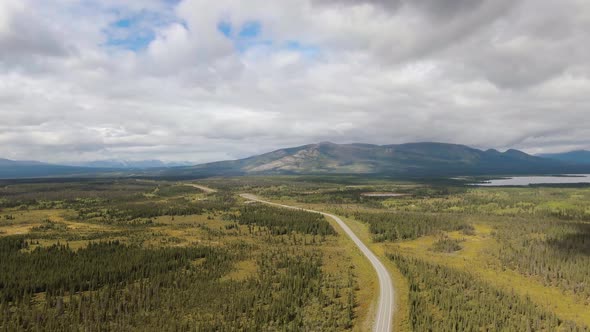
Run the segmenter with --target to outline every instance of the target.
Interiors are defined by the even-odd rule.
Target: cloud
[[[277,148],[328,140],[337,142],[398,143],[412,141],[442,141],[468,144],[483,148],[520,148],[532,152],[590,148],[587,129],[590,86],[589,40],[590,6],[586,1],[510,0],[389,1],[315,0],[282,1],[194,0],[173,1],[161,0],[114,1],[26,0],[0,2],[0,157],[62,161],[115,158],[207,161],[243,157]]]
[[[20,2],[14,1],[3,1],[0,5],[0,66],[25,66],[27,61],[36,61],[40,60],[44,57],[54,57],[65,56],[68,52],[68,45],[61,40],[59,36],[59,29],[57,29],[41,16],[28,10],[26,1]]]

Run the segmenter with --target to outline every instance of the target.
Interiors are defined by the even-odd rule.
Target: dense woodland
[[[499,331],[587,331],[571,322],[565,322],[559,319],[554,315],[545,311],[537,306],[528,299],[496,289],[466,272],[459,271],[439,265],[434,265],[415,259],[410,259],[395,255],[390,255],[392,259],[409,282],[409,305],[411,326],[414,331],[474,331],[478,330]]]
[[[510,222],[503,223],[496,233],[496,237],[501,244],[495,254],[504,266],[515,269],[524,274],[534,276],[545,284],[559,287],[568,293],[580,296],[585,302],[590,304],[590,223],[585,222],[537,221],[514,219]]]
[[[369,224],[369,229],[373,236],[374,241],[380,242],[385,241],[391,241],[417,238],[421,236],[434,234],[440,231],[447,231],[464,230],[468,232],[472,230],[472,226],[464,221],[461,217],[443,214],[419,213],[412,213],[408,212],[400,213],[392,213],[388,212],[378,213],[364,213],[358,212],[353,214],[353,217],[361,221]]]
[[[292,232],[298,232],[306,234],[317,235],[323,236],[336,234],[333,228],[326,220],[324,216],[318,213],[309,212],[300,210],[288,209],[257,204],[251,205],[242,208],[237,216],[233,217],[241,224],[246,225],[255,225],[268,227],[274,235],[281,235],[288,234]]]
[[[30,244],[23,236],[0,238],[0,259],[3,267],[0,273],[0,298],[5,302],[13,301],[37,293],[45,292],[49,295],[66,292],[73,293],[97,290],[106,285],[134,281],[189,267],[192,261],[204,258],[217,265],[229,261],[228,254],[219,249],[202,247],[145,249],[135,246],[128,246],[117,241],[89,243],[87,247],[74,251],[66,245],[58,244],[47,247],[39,247],[26,251]]]
[[[341,289],[330,284],[322,271],[322,256],[318,253],[291,251],[280,249],[263,254],[257,258],[258,274],[240,281],[219,279],[229,272],[237,257],[223,250],[203,247],[185,248],[164,248],[156,250],[133,248],[116,243],[98,243],[75,252],[65,247],[53,247],[21,254],[19,258],[31,263],[21,266],[16,259],[1,260],[7,264],[7,272],[1,275],[2,292],[0,325],[8,330],[39,329],[58,330],[76,328],[92,331],[111,329],[234,331],[286,330],[290,331],[347,329],[352,326],[354,302],[353,288]],[[19,270],[17,275],[10,274]]]
[[[0,238],[0,330],[79,330],[94,331],[117,330],[186,331],[259,331],[348,330],[354,326],[357,287],[355,276],[348,268],[338,271],[326,270],[324,260],[326,241],[315,241],[314,236],[335,236],[334,230],[322,215],[300,211],[240,205],[234,195],[224,191],[207,195],[192,187],[163,182],[125,181],[91,181],[83,182],[11,184],[0,189],[0,228],[9,229],[29,224],[25,235],[8,235],[3,231]],[[55,210],[57,216],[34,219],[43,214],[55,215],[49,212]],[[243,264],[250,267],[243,271]]]

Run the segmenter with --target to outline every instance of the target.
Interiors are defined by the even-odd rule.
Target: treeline
[[[76,292],[60,286],[58,291],[47,292],[41,301],[28,291],[13,301],[0,300],[0,330],[75,330],[94,331],[117,330],[198,331],[330,331],[350,329],[353,321],[354,297],[352,287],[331,285],[322,269],[322,258],[321,253],[282,249],[272,250],[257,257],[258,272],[242,280],[221,278],[231,270],[231,261],[223,250],[205,249],[202,259],[185,264],[185,254],[163,250],[161,254],[144,254],[151,259],[132,269],[122,258],[128,257],[127,247],[113,243],[80,250],[86,254],[100,248],[112,260],[110,266],[98,265],[97,277],[85,275],[91,281],[103,280],[105,285],[92,291]],[[26,242],[13,241],[2,245],[13,253],[17,248],[26,249]],[[77,270],[67,269],[64,274],[77,279]],[[147,277],[141,277],[144,269],[155,272]],[[122,274],[110,272],[119,265],[124,267],[117,270]],[[59,273],[56,269],[48,269],[48,274]],[[55,256],[62,256],[54,250],[50,252]],[[131,254],[129,259],[133,262],[136,255]],[[95,265],[93,260],[86,265]]]
[[[495,288],[468,273],[442,266],[430,264],[417,259],[407,258],[397,255],[389,255],[409,282],[409,297],[410,323],[412,330],[417,331],[571,331],[588,331],[583,327],[577,326],[572,322],[562,320],[534,304],[531,300]]]
[[[294,232],[316,235],[332,235],[337,234],[322,214],[293,209],[275,207],[264,205],[256,204],[246,206],[240,209],[239,213],[233,216],[234,220],[243,225],[255,225],[269,228],[273,235],[282,235]]]
[[[322,190],[318,192],[310,192],[306,194],[298,193],[293,195],[298,202],[307,203],[317,203],[340,204],[360,203],[364,200],[372,200],[372,199],[363,197],[362,193],[367,191],[362,189],[332,189],[330,190]]]
[[[200,247],[145,249],[120,243],[116,241],[89,243],[87,247],[74,251],[66,245],[58,244],[47,247],[37,247],[27,252],[21,250],[29,247],[28,241],[22,237],[0,237],[0,260],[2,267],[0,271],[0,301],[13,301],[42,292],[53,294],[67,292],[72,293],[96,290],[106,285],[113,285],[148,278],[179,269],[186,269],[193,260],[203,258],[214,259],[217,264],[223,264],[231,259],[229,255],[220,250],[207,247]]]
[[[473,226],[461,219],[463,218],[450,214],[437,214],[406,212],[384,212],[380,213],[360,212],[356,212],[352,216],[358,220],[369,224],[369,229],[373,236],[374,241],[378,242],[410,239],[414,239],[421,236],[434,234],[439,231],[455,231],[462,230],[468,233],[473,230]]]
[[[202,193],[201,190],[192,186],[184,185],[183,184],[169,185],[160,184],[152,193],[160,197],[171,197]]]
[[[160,216],[181,216],[198,214],[202,214],[208,211],[227,211],[234,205],[231,200],[214,199],[198,201],[191,201],[184,199],[171,199],[164,202],[153,201],[121,203],[102,206],[84,207],[77,209],[79,220],[88,220],[95,219],[106,223],[127,222],[142,218],[146,219],[153,218]]]
[[[513,188],[507,189],[487,188],[485,189],[473,189],[463,194],[450,194],[444,197],[429,197],[429,199],[403,199],[386,202],[387,206],[398,211],[416,211],[436,213],[455,213],[510,216],[535,216],[539,218],[586,221],[590,220],[590,190],[577,190],[562,188]]]
[[[180,184],[157,181],[119,180],[106,179],[89,181],[54,183],[36,183],[16,184],[0,187],[0,208],[10,208],[21,207],[42,209],[61,208],[71,208],[75,209],[93,207],[97,208],[112,205],[138,204],[145,203],[151,200],[161,198],[176,198],[202,192],[197,188]],[[226,193],[219,193],[215,195],[209,195],[206,201],[223,202],[232,202],[236,199]]]
[[[61,206],[73,206],[92,203],[100,201],[110,201],[114,202],[131,201],[142,199],[144,193],[152,192],[158,185],[152,182],[145,182],[133,180],[113,180],[111,179],[99,180],[94,179],[85,181],[80,179],[75,182],[59,182],[23,183],[7,185],[0,188],[0,207],[10,208],[11,207],[43,205],[43,208],[50,208],[56,205]]]

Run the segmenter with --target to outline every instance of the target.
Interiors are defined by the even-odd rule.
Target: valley
[[[0,0],[0,332],[135,332],[590,332],[590,1],[428,0],[417,1],[347,0],[245,1],[171,0]]]
[[[329,176],[259,176],[212,178],[190,181],[137,180],[133,179],[5,180],[0,186],[0,258],[3,268],[0,277],[0,328],[9,330],[62,329],[72,326],[89,331],[111,329],[174,330],[277,330],[366,331],[377,327],[384,330],[380,317],[391,317],[390,328],[395,331],[464,330],[484,327],[491,330],[520,330],[532,327],[537,330],[586,331],[590,325],[590,281],[587,273],[590,269],[590,186],[582,184],[564,187],[544,186],[513,188],[466,186],[453,180],[425,181],[394,180],[370,177],[333,175]],[[376,272],[372,256],[381,263],[386,272]],[[382,287],[389,274],[393,288]],[[393,295],[383,310],[383,298]],[[392,195],[369,195],[365,193],[396,193]]]

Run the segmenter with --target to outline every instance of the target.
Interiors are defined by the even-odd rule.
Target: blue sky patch
[[[255,38],[259,36],[261,32],[262,28],[261,22],[257,21],[250,21],[252,22],[247,22],[243,24],[239,33],[239,37],[242,38]]]
[[[113,25],[116,27],[121,28],[129,28],[133,24],[133,20],[130,18],[127,18],[116,21]]]
[[[151,41],[155,38],[154,32],[149,24],[143,24],[145,20],[149,20],[150,19],[141,15],[135,15],[137,16],[124,17],[112,23],[102,31],[107,36],[107,41],[102,45],[104,46],[125,49],[137,52],[147,47]]]
[[[247,51],[249,49],[255,47],[272,47],[273,45],[273,41],[269,40],[250,40],[244,39],[246,40],[239,40],[234,43],[236,48],[238,52],[243,53]]]
[[[106,46],[121,48],[129,50],[136,52],[146,48],[155,38],[154,34],[148,34],[146,35],[135,35],[128,38],[114,39],[109,38],[106,44]]]
[[[284,47],[289,50],[293,51],[298,52],[308,57],[312,57],[317,55],[320,51],[318,47],[316,46],[300,43],[302,42],[294,41],[287,41]]]
[[[232,32],[232,26],[231,22],[225,21],[220,21],[217,26],[217,30],[221,32],[224,35],[229,38],[231,38]]]
[[[230,40],[231,40],[236,50],[240,53],[242,53],[253,47],[268,46],[273,46],[273,40],[264,40],[260,38],[262,30],[262,24],[258,21],[249,21],[243,24],[238,28],[234,27],[231,21],[226,20],[218,21],[217,30]]]

